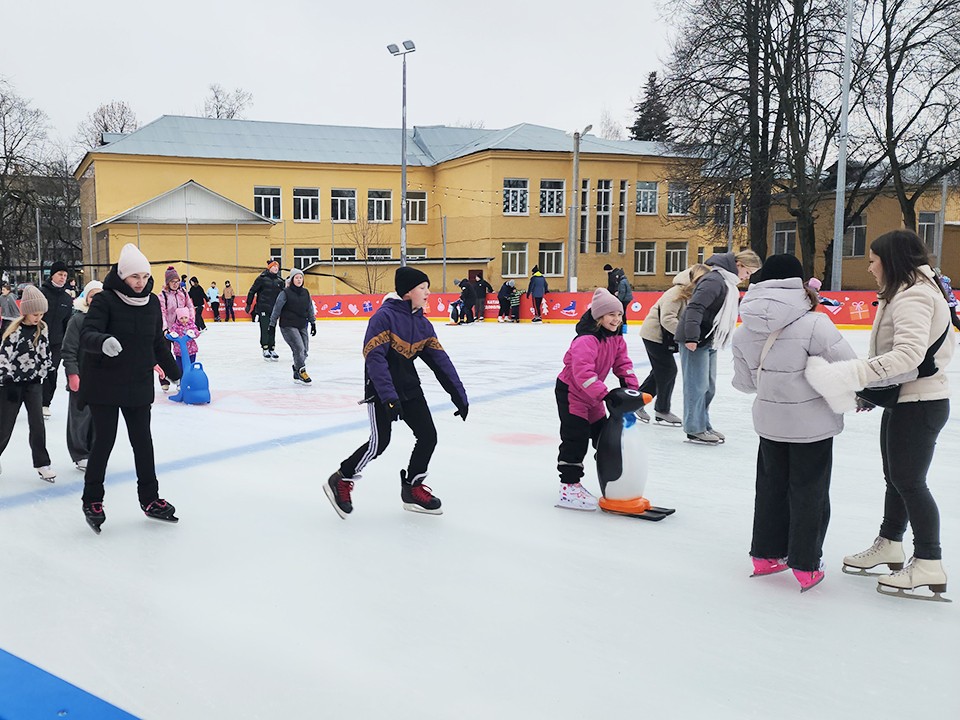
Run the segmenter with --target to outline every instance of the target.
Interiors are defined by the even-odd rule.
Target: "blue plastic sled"
[[[182,335],[175,337],[167,334],[166,338],[180,345],[183,368],[183,373],[180,383],[180,391],[168,398],[172,401],[188,404],[206,404],[211,402],[211,397],[208,378],[201,363],[197,362],[190,363],[186,337]]]

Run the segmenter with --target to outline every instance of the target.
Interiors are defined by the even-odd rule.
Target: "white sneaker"
[[[75,462],[75,466],[79,471],[85,471],[87,467],[87,459],[82,459]]]
[[[50,466],[44,466],[36,468],[39,475],[43,480],[48,482],[53,483],[56,476],[56,474],[52,471]]]
[[[49,407],[47,406],[43,406],[42,410],[42,414],[45,420],[51,417],[51,411]]]
[[[891,570],[898,571],[904,566],[905,556],[901,542],[892,541],[882,537],[877,537],[872,546],[864,551],[843,558],[844,571],[851,574],[867,574],[859,572],[852,573],[846,568],[851,568],[860,571],[870,569],[885,563]]]
[[[597,509],[598,503],[597,499],[579,483],[571,484],[561,483],[559,500],[556,505],[556,507],[567,509],[586,511],[593,511]]]

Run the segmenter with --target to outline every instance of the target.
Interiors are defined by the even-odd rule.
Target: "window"
[[[528,200],[528,179],[517,179],[505,178],[503,182],[503,213],[506,215],[529,215]]]
[[[270,247],[270,262],[275,261],[282,265],[283,260],[282,257],[282,248],[278,247]]]
[[[618,211],[618,253],[622,255],[626,253],[626,212],[628,188],[628,183],[624,180],[620,180],[620,186]]]
[[[581,184],[580,209],[579,228],[579,253],[587,253],[589,248],[589,232],[589,179],[582,179]]]
[[[636,242],[634,249],[635,267],[634,274],[641,275],[653,274],[655,272],[656,244],[653,242]]]
[[[295,268],[303,269],[315,263],[319,262],[320,258],[319,248],[294,248],[293,253],[293,260]]]
[[[636,188],[636,214],[641,215],[655,215],[658,211],[658,183],[654,181],[638,181]]]
[[[687,266],[687,242],[666,242],[665,273],[669,275],[674,275],[684,270]]]
[[[705,260],[705,247],[699,246],[697,250],[697,264],[703,264]]]
[[[406,194],[407,200],[407,221],[410,223],[427,223],[427,193],[424,191],[410,191],[408,190]]]
[[[356,190],[352,189],[333,189],[331,192],[331,218],[333,222],[356,222]]]
[[[295,188],[293,191],[293,217],[294,221],[307,222],[319,222],[319,189],[303,188]]]
[[[356,259],[356,247],[334,247],[332,250],[331,257],[333,261],[351,261]]]
[[[565,214],[564,210],[565,194],[565,180],[540,180],[540,214],[544,215],[561,216]]]
[[[388,223],[392,221],[392,191],[388,190],[368,190],[368,205],[367,218],[369,222]]]
[[[538,262],[540,269],[544,276],[561,276],[564,274],[563,251],[564,242],[540,242],[539,247]]]
[[[254,212],[270,219],[277,220],[281,220],[281,189],[277,187],[254,186]]]
[[[729,228],[730,212],[730,197],[725,198],[718,198],[714,206],[713,221],[714,224],[722,228]]]
[[[527,244],[523,243],[507,242],[502,244],[502,270],[501,275],[504,277],[522,277],[526,275],[527,271]]]
[[[392,249],[388,247],[368,247],[366,250],[366,256],[369,261],[388,261],[392,260]]]
[[[406,250],[406,258],[409,260],[414,259],[414,260],[427,258],[427,247],[419,247],[415,248],[407,247]]]
[[[795,254],[796,232],[797,223],[794,221],[776,222],[773,243],[772,254]]]
[[[920,212],[918,215],[918,235],[923,240],[928,252],[933,253],[938,230],[939,212]]]
[[[689,213],[690,199],[689,188],[684,184],[671,182],[668,186],[668,215],[685,215]]]
[[[597,190],[596,217],[596,253],[608,254],[610,250],[611,220],[612,180],[599,180]]]
[[[850,226],[844,231],[843,246],[843,257],[865,257],[866,251],[866,220],[861,214],[852,219]]]

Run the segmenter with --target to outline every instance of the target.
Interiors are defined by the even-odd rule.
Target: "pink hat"
[[[807,285],[812,289],[816,291],[820,291],[822,284],[820,280],[814,277],[808,280]]]
[[[185,307],[178,307],[175,311],[175,316],[178,320],[187,319],[192,315],[191,310]]]
[[[592,317],[596,320],[611,312],[623,312],[623,304],[605,288],[597,288],[593,295],[590,309]]]

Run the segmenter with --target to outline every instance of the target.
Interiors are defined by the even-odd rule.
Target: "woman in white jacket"
[[[739,305],[742,324],[733,335],[734,387],[744,392],[757,394],[753,406],[753,422],[759,441],[751,554],[755,576],[769,575],[791,568],[803,592],[820,583],[825,575],[821,567],[822,548],[830,516],[829,489],[831,481],[833,438],[843,430],[843,416],[834,412],[803,377],[809,356],[819,356],[828,361],[850,360],[857,356],[827,315],[816,312],[816,293],[804,287],[802,265],[794,255],[769,256]]]
[[[880,437],[883,470],[886,484],[883,519],[877,539],[869,549],[844,558],[845,570],[867,575],[866,570],[884,564],[896,572],[879,577],[878,591],[906,596],[904,590],[927,586],[937,600],[947,587],[941,559],[939,509],[925,481],[939,434],[948,420],[950,391],[945,370],[953,355],[954,343],[941,340],[950,329],[950,315],[946,299],[927,261],[927,250],[918,236],[911,231],[897,230],[877,238],[870,246],[869,269],[880,287],[879,302],[870,340],[869,359],[822,365],[812,361],[807,370],[807,378],[839,412],[857,405],[853,393],[867,386],[902,385],[895,407],[883,409]],[[901,541],[909,522],[915,539],[913,557],[906,565]]]

